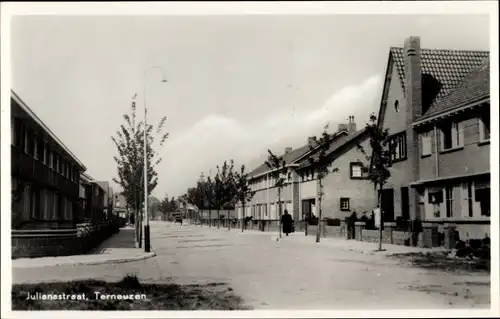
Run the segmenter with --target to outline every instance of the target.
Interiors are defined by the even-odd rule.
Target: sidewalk
[[[145,253],[143,249],[135,248],[134,237],[134,229],[129,227],[120,228],[120,231],[105,241],[98,247],[89,254],[52,257],[28,258],[24,258],[12,260],[12,268],[30,268],[51,267],[67,265],[93,265],[106,264],[121,263],[142,260],[156,256],[154,252]]]
[[[241,235],[254,235],[269,236],[271,240],[277,241],[279,239],[279,241],[293,242],[295,244],[309,244],[322,245],[345,251],[351,251],[366,254],[371,254],[388,255],[406,253],[421,253],[441,251],[446,251],[446,249],[440,247],[430,248],[413,247],[391,244],[383,244],[382,247],[383,251],[378,251],[378,243],[373,243],[354,240],[348,240],[344,238],[334,237],[324,237],[320,238],[320,242],[316,244],[316,236],[311,235],[305,236],[304,232],[299,231],[291,234],[287,237],[284,233],[281,239],[278,238],[278,231],[269,232],[269,231],[264,232],[257,230],[245,230],[242,234],[241,229],[235,229],[231,228],[231,233],[235,232]],[[222,228],[218,231],[228,231],[227,228]],[[217,231],[216,227],[208,228],[206,229],[212,229]]]

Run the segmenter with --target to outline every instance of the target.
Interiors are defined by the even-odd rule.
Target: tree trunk
[[[379,246],[378,250],[381,251],[382,251],[382,239],[383,235],[382,230],[382,224],[383,222],[381,205],[382,187],[381,183],[379,186],[379,193],[377,196],[377,201],[379,212],[379,216],[380,220],[379,225],[379,234],[378,232],[379,238]]]
[[[230,214],[231,216],[229,209],[228,211],[227,223],[228,225],[228,230],[230,230],[231,226],[230,227],[231,221]]]
[[[217,212],[217,216],[218,220],[217,225],[217,229],[220,229],[220,209],[218,209]]]
[[[318,223],[317,228],[316,241],[317,243],[320,242],[321,230],[322,209],[321,205],[322,201],[322,183],[320,178],[318,178],[318,189],[319,194],[318,199]]]
[[[245,210],[245,205],[243,201],[242,204],[242,211],[241,226],[241,231],[244,232],[244,226]]]
[[[282,236],[282,226],[281,222],[282,218],[282,211],[281,194],[281,188],[278,188],[278,192],[279,208],[278,206],[279,212],[279,219],[278,223],[279,227],[279,238],[283,237]]]
[[[209,226],[211,229],[212,225],[211,212],[211,208],[209,208]]]

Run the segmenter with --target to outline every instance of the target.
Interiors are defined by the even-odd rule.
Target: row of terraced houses
[[[108,182],[95,180],[85,172],[86,168],[83,164],[46,125],[14,91],[11,91],[11,136],[12,234],[12,257],[73,254],[78,252],[77,237],[82,237],[82,229],[92,232],[111,220],[113,208],[113,191]]]
[[[451,231],[461,239],[489,237],[490,227],[490,109],[489,52],[430,49],[421,49],[419,37],[410,37],[404,43],[404,47],[390,47],[378,119],[379,129],[389,129],[391,143],[395,146],[396,151],[392,156],[391,176],[381,192],[381,207],[384,213],[384,241],[399,244],[405,243],[404,239],[398,240],[398,232],[389,230],[398,226],[396,221],[422,221],[421,235],[412,244],[424,246],[453,245],[442,238],[444,234]],[[364,169],[370,166],[356,145],[361,145],[370,153],[369,137],[364,124],[358,128],[352,115],[348,123],[339,125],[333,136],[334,141],[328,153],[338,171],[327,176],[323,182],[322,217],[343,220],[355,211],[360,218],[364,211],[369,216],[377,202],[377,194]],[[318,214],[318,190],[315,173],[311,170],[309,159],[315,152],[312,138],[308,138],[304,145],[296,149],[286,148],[280,157],[286,164],[287,185],[283,188],[281,197],[283,210],[287,209],[300,229],[304,228],[305,220],[313,220]],[[252,216],[255,223],[260,223],[262,228],[275,226],[279,217],[277,191],[268,165],[264,163],[249,173],[251,189],[256,192],[246,209],[245,216]],[[356,235],[358,240],[375,240],[366,235],[369,231],[362,230]],[[237,206],[238,216],[242,215],[242,208]]]

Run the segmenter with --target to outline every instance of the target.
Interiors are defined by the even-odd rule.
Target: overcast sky
[[[195,183],[201,172],[214,174],[216,165],[232,157],[238,166],[246,164],[250,170],[264,160],[268,147],[280,154],[286,146],[298,147],[305,144],[308,135],[318,135],[325,124],[330,121],[334,127],[352,114],[361,128],[371,112],[378,109],[389,46],[402,46],[407,36],[421,36],[421,45],[426,48],[489,50],[488,18],[479,16],[326,16],[273,16],[79,17],[58,16],[16,17],[12,19],[12,87],[20,96],[88,168],[87,172],[97,180],[110,180],[116,176],[115,148],[111,138],[122,123],[122,114],[129,111],[132,96],[137,92],[139,115],[142,119],[143,72],[148,66],[159,65],[165,70],[168,83],[159,83],[162,75],[155,69],[146,77],[149,120],[154,123],[163,115],[167,116],[166,127],[171,136],[159,152],[164,159],[158,168],[159,184],[152,194],[160,197],[167,193],[171,196],[180,195]]]

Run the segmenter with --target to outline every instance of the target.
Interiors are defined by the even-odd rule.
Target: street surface
[[[135,262],[88,266],[64,266],[13,270],[13,283],[31,283],[44,281],[85,279],[90,278],[117,281],[127,274],[136,274],[142,282],[167,283],[174,282],[181,284],[216,282],[228,283],[237,295],[242,296],[246,304],[254,309],[330,309],[334,310],[351,309],[452,308],[490,308],[490,279],[488,274],[454,274],[411,267],[378,253],[362,253],[336,248],[326,243],[315,243],[313,236],[305,237],[303,233],[295,233],[276,242],[276,234],[259,232],[221,229],[188,225],[175,225],[165,222],[151,222],[151,242],[157,257]]]

